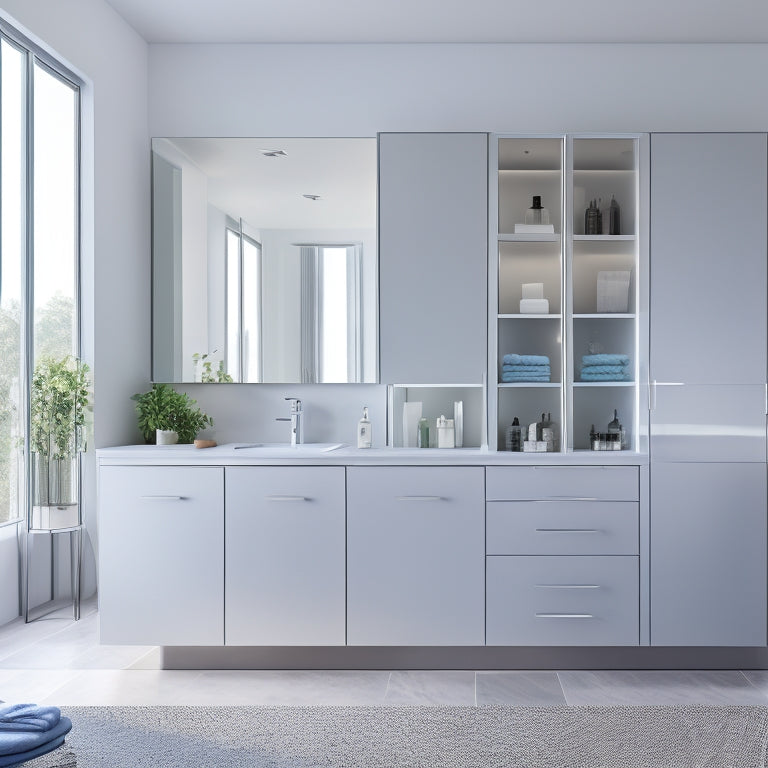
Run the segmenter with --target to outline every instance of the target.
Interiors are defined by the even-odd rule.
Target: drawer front
[[[634,466],[612,466],[608,467],[590,466],[543,466],[528,466],[524,467],[488,467],[486,471],[486,499],[491,500],[596,500],[639,501],[639,468]]]
[[[592,501],[517,501],[513,502],[488,502],[486,506],[487,555],[637,555],[639,551],[639,506],[638,502]]]
[[[631,556],[588,557],[578,556],[492,556],[487,558],[487,645],[595,645],[637,645],[639,641],[639,558]]]

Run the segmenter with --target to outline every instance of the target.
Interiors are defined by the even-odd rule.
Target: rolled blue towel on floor
[[[20,755],[49,746],[45,751],[55,748],[49,744],[59,738],[59,745],[64,737],[71,729],[72,725],[68,717],[61,716],[58,722],[54,727],[44,731],[0,731],[0,766],[13,765],[29,758],[22,758]]]
[[[502,372],[521,373],[526,373],[538,375],[547,375],[551,374],[551,369],[549,365],[524,366],[522,365],[502,365]]]
[[[628,367],[623,365],[590,365],[582,367],[582,374],[587,373],[591,375],[597,374],[601,374],[624,375],[628,373]]]
[[[506,365],[550,365],[550,360],[548,356],[540,355],[531,355],[505,354],[501,362]]]
[[[631,375],[629,372],[622,374],[588,373],[582,370],[581,379],[583,381],[590,381],[594,382],[601,381],[632,381]]]
[[[6,731],[47,731],[56,726],[61,716],[59,708],[50,706],[43,707],[33,704],[27,704],[23,703],[0,707],[0,733]]]
[[[582,357],[582,365],[629,365],[629,356],[622,354],[594,354],[592,355],[586,355]]]

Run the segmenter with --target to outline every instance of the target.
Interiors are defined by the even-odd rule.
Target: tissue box
[[[597,279],[597,300],[596,312],[601,313],[609,313],[613,312],[622,313],[628,312],[629,300],[630,271],[599,271]]]
[[[520,314],[549,314],[549,303],[548,299],[524,299],[526,298],[520,300]]]

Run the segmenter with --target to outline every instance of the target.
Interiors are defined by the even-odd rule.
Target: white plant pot
[[[172,445],[178,443],[178,436],[177,432],[170,430],[164,430],[156,429],[156,445]]]

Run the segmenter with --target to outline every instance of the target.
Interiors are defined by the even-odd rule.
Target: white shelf
[[[579,313],[572,316],[574,320],[579,319],[635,319],[636,315],[633,313]]]
[[[509,383],[503,382],[505,383],[498,383],[498,388],[558,388],[562,385],[558,382],[515,382]]]
[[[592,382],[574,381],[572,385],[576,388],[584,388],[617,387],[634,387],[637,382],[631,381],[604,381]]]
[[[510,313],[505,314],[499,314],[497,319],[559,319],[563,316],[560,314],[546,314],[540,313],[532,314]]]
[[[605,242],[628,241],[633,241],[636,239],[636,235],[573,235],[573,240],[576,242]]]
[[[498,242],[560,242],[560,233],[523,233],[519,234],[511,233],[503,233],[498,235]]]

